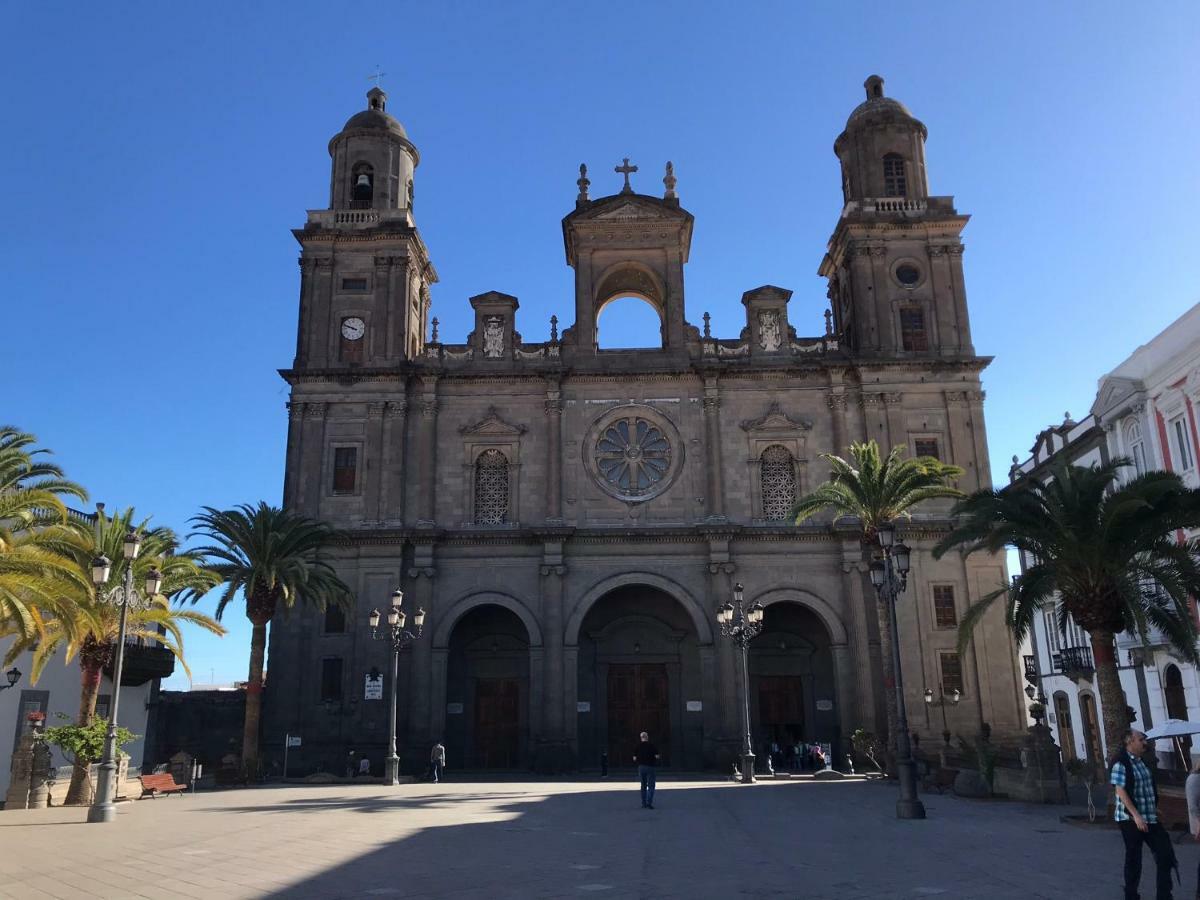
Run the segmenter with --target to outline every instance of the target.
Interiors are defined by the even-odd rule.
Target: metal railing
[[[1090,647],[1081,646],[1079,647],[1064,648],[1059,655],[1059,663],[1058,668],[1065,672],[1085,672],[1090,673],[1094,671],[1094,664]]]

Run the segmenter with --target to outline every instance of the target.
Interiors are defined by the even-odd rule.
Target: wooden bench
[[[939,768],[925,778],[923,784],[926,790],[933,790],[940,794],[944,793],[948,789],[952,789],[954,785],[958,772],[956,769],[946,768]]]
[[[170,773],[147,775],[138,777],[142,788],[141,799],[148,795],[155,798],[159,793],[166,794],[186,791],[188,786],[177,784]]]

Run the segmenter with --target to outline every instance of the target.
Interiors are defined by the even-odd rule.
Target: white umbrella
[[[1152,739],[1183,736],[1200,733],[1200,723],[1171,718],[1145,732],[1147,738]]]
[[[1200,733],[1200,723],[1171,718],[1161,724],[1145,732],[1147,739],[1172,738],[1179,754],[1185,770],[1189,768],[1189,761],[1183,749],[1180,737]]]

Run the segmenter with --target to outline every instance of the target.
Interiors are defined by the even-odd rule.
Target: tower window
[[[940,459],[938,441],[936,438],[915,438],[914,443],[915,457],[930,457],[934,459]]]
[[[357,292],[366,291],[368,287],[368,280],[364,277],[360,278],[356,277],[342,278],[342,290],[349,292]]]
[[[899,155],[894,153],[883,156],[884,184],[884,195],[890,197],[904,197],[907,193],[906,187],[905,160]]]
[[[955,691],[963,692],[963,682],[961,660],[957,653],[939,653],[942,682],[942,690],[946,695]]]
[[[340,606],[336,604],[331,604],[324,610],[324,633],[331,634],[346,632],[346,618],[344,609]]]
[[[343,662],[341,658],[324,658],[322,662],[320,690],[321,688],[321,701],[338,701],[342,699],[342,666]]]
[[[368,209],[372,207],[373,193],[373,170],[371,166],[361,162],[353,168],[351,178],[351,194],[350,209]]]
[[[337,494],[348,494],[355,492],[357,479],[357,447],[339,447],[334,449],[333,492]]]
[[[899,310],[900,324],[903,350],[913,352],[924,352],[929,350],[924,312],[921,308],[907,307]]]
[[[955,628],[958,624],[953,585],[935,585],[932,589],[935,617],[935,627],[941,629]]]
[[[791,452],[782,445],[775,444],[766,448],[760,458],[760,483],[763,518],[769,521],[785,521],[789,519],[796,497],[796,482],[794,458]]]
[[[474,468],[474,524],[485,525],[496,525],[506,523],[508,516],[510,489],[508,460],[499,449],[487,449],[477,457]]]

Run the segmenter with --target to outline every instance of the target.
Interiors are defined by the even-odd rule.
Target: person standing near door
[[[1125,844],[1124,889],[1126,900],[1138,900],[1142,868],[1143,844],[1149,845],[1156,867],[1156,900],[1172,900],[1171,871],[1176,860],[1169,836],[1158,820],[1157,809],[1158,796],[1153,774],[1141,758],[1147,747],[1146,734],[1130,729],[1124,734],[1124,748],[1114,758],[1110,771],[1110,780],[1117,798],[1114,807],[1114,819],[1118,824]]]
[[[432,782],[439,783],[443,778],[446,756],[445,748],[439,739],[432,748],[430,758],[432,774]]]
[[[640,783],[641,802],[643,808],[654,809],[653,803],[656,784],[656,768],[659,758],[659,754],[656,747],[650,742],[648,733],[644,731],[640,733],[640,741],[634,755],[634,760],[637,764]]]

